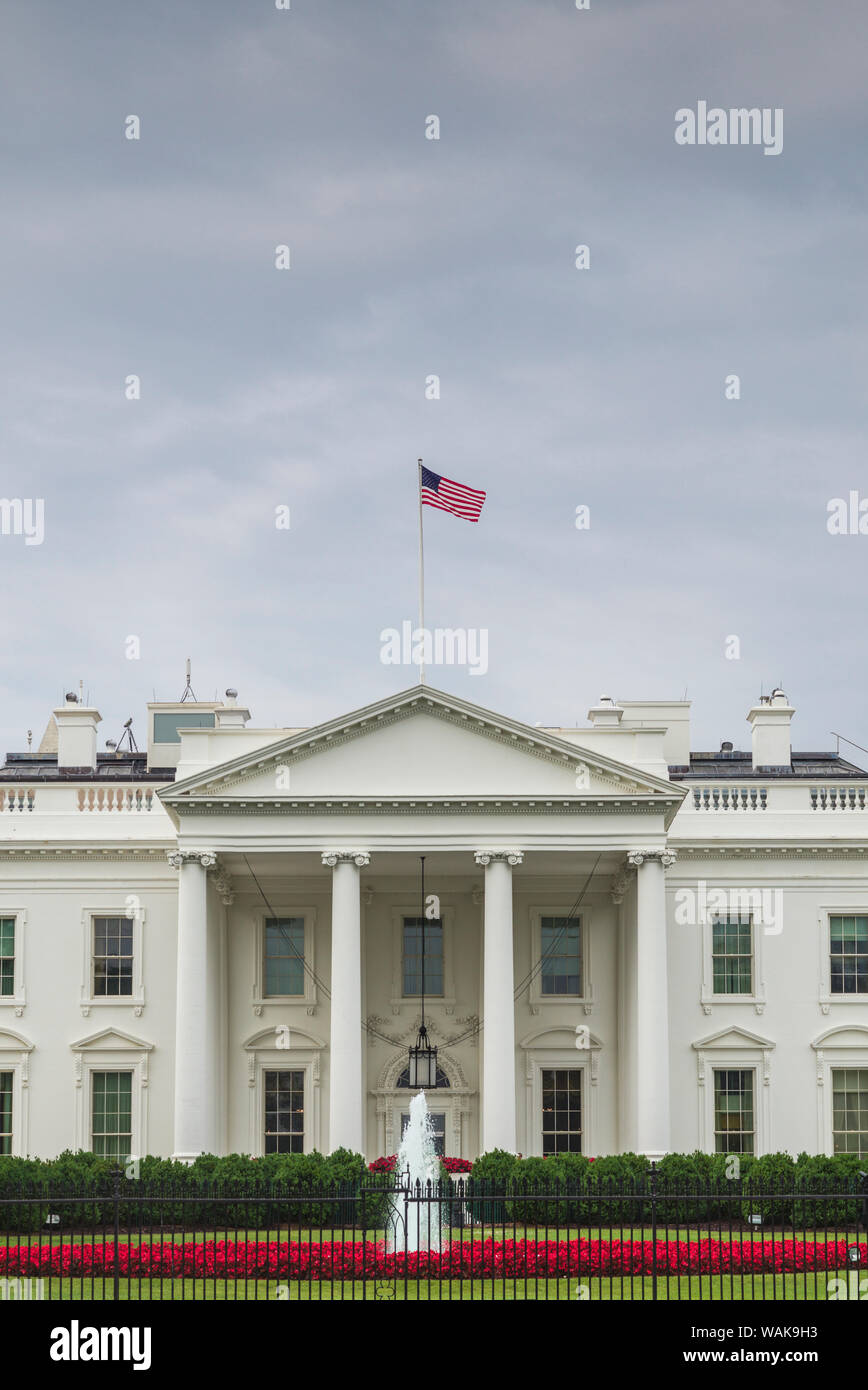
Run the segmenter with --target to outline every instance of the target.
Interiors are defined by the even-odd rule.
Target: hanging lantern
[[[437,1089],[437,1048],[431,1046],[426,1028],[423,1022],[419,1030],[415,1046],[409,1048],[409,1087],[413,1090]]]
[[[409,1087],[413,1090],[437,1089],[437,1048],[431,1046],[425,1023],[425,937],[426,905],[424,879],[425,856],[420,856],[422,914],[420,919],[421,925],[421,1015],[420,1026],[415,1046],[409,1047]]]

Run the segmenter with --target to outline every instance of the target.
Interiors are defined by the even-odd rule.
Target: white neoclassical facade
[[[471,1158],[495,1146],[526,1154],[691,1151],[868,1151],[868,773],[835,754],[791,751],[792,709],[780,691],[750,709],[750,751],[690,752],[688,703],[599,701],[586,728],[536,728],[421,685],[313,728],[256,729],[237,700],[149,704],[147,752],[97,751],[98,711],[70,697],[53,715],[38,753],[9,754],[0,773],[0,1152],[49,1156],[74,1147],[123,1156],[354,1149],[373,1157],[396,1151],[408,1105],[407,1053],[420,1025],[424,920],[425,1024],[438,1053],[438,1085],[428,1097],[444,1153]]]

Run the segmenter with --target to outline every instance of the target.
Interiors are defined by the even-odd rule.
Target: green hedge
[[[150,1156],[139,1161],[138,1180],[124,1178],[120,1184],[120,1222],[124,1229],[138,1226],[234,1229],[265,1230],[287,1225],[382,1227],[388,1207],[387,1180],[369,1173],[364,1156],[341,1149],[327,1156],[318,1153],[269,1155],[259,1158],[238,1154],[224,1156],[202,1155],[190,1165]],[[68,1230],[114,1223],[113,1176],[117,1164],[90,1153],[66,1151],[54,1160],[0,1157],[0,1231],[52,1230],[46,1219],[49,1214],[60,1217],[59,1228]]]
[[[279,1226],[381,1229],[389,1223],[391,1175],[371,1174],[362,1155],[340,1149],[332,1154],[202,1156],[189,1165],[155,1157],[141,1159],[138,1180],[121,1181],[121,1228],[152,1227],[223,1230],[273,1230]],[[764,1225],[795,1230],[852,1226],[863,1220],[864,1200],[861,1175],[868,1162],[853,1155],[823,1156],[776,1154],[760,1156],[695,1153],[666,1155],[656,1166],[654,1211],[659,1224],[714,1228],[743,1225],[755,1213]],[[465,1215],[478,1222],[519,1222],[542,1227],[569,1224],[615,1230],[651,1222],[651,1164],[643,1156],[629,1153],[588,1159],[579,1153],[521,1159],[501,1149],[480,1156],[465,1184]],[[59,1216],[62,1231],[112,1226],[114,1162],[88,1153],[66,1151],[54,1160],[0,1157],[0,1232],[50,1231],[48,1213]],[[442,1191],[454,1190],[448,1174],[441,1168]]]
[[[662,1225],[722,1227],[750,1224],[750,1216],[759,1215],[761,1225],[792,1229],[854,1225],[868,1217],[860,1172],[868,1169],[868,1162],[853,1155],[815,1156],[780,1153],[761,1156],[696,1153],[667,1155],[655,1166],[654,1179],[656,1221]],[[652,1164],[643,1156],[629,1153],[588,1159],[578,1154],[523,1158],[496,1149],[477,1160],[467,1186],[469,1214],[477,1221],[517,1221],[542,1227],[570,1223],[589,1228],[617,1229],[621,1225],[651,1223]]]

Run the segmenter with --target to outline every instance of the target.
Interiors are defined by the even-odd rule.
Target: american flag
[[[423,466],[421,470],[421,499],[423,505],[429,505],[474,522],[478,521],[486,497],[486,493],[455,482],[433,472]]]

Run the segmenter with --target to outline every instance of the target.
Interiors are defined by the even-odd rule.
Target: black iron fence
[[[664,1182],[653,1169],[647,1178],[630,1184],[606,1182],[553,1186],[507,1186],[463,1179],[419,1186],[399,1176],[374,1175],[364,1182],[319,1187],[203,1183],[196,1191],[125,1178],[120,1171],[109,1179],[69,1188],[7,1187],[0,1194],[0,1300],[332,1300],[344,1299],[573,1300],[868,1300],[868,1176],[834,1187],[729,1181],[704,1186]]]

